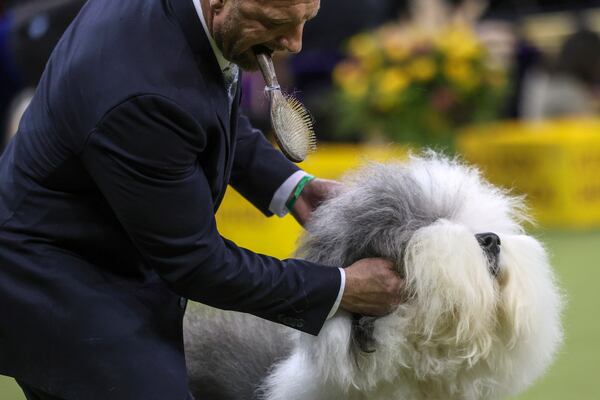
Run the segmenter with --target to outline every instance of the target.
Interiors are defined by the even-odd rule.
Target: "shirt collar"
[[[211,34],[208,29],[206,22],[200,2],[200,0],[193,0],[194,6],[206,35],[220,67],[221,71],[223,71],[231,66],[232,62],[228,61],[223,55],[221,51],[216,44]]]

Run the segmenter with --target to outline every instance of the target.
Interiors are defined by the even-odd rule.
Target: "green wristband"
[[[289,211],[292,211],[294,205],[300,196],[306,184],[315,179],[315,177],[310,175],[305,175],[299,182],[294,190],[292,194],[292,197],[286,202],[286,206]]]

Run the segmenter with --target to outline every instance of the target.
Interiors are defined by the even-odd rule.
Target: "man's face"
[[[225,58],[239,65],[242,69],[251,70],[257,69],[256,61],[252,51],[252,46],[261,45],[275,51],[287,51],[295,54],[301,50],[303,29],[306,21],[316,16],[320,5],[320,0],[226,0],[222,1],[211,0],[211,10],[213,14],[212,33],[216,43],[222,51]]]

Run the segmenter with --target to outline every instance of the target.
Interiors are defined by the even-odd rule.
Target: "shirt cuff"
[[[289,211],[285,205],[287,201],[299,182],[305,176],[310,175],[304,171],[300,170],[291,175],[277,190],[273,196],[269,206],[269,209],[272,213],[281,217],[285,216]]]
[[[340,268],[339,268],[341,279],[340,290],[339,290],[337,298],[330,312],[327,317],[327,319],[329,319],[333,317],[338,310],[341,303],[341,302],[345,288],[345,286],[346,278],[344,269]]]

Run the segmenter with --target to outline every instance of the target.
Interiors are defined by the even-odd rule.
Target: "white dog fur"
[[[454,400],[501,399],[523,391],[542,375],[553,359],[562,340],[560,316],[562,299],[544,248],[536,239],[525,234],[521,225],[526,218],[521,200],[487,183],[476,169],[432,153],[398,164],[372,164],[345,179],[345,189],[318,209],[301,244],[299,256],[322,264],[344,266],[366,256],[381,256],[393,260],[406,281],[407,300],[391,314],[375,321],[373,336],[376,352],[360,353],[352,336],[352,317],[342,310],[326,323],[318,337],[297,333],[248,316],[233,313],[208,320],[199,313],[188,317],[186,324],[186,342],[191,382],[197,382],[196,394],[203,398],[201,386],[222,380],[227,389],[212,395],[216,399],[313,400],[423,400]],[[501,240],[497,277],[490,273],[490,260],[474,236],[484,232],[494,232]],[[247,361],[265,352],[268,344],[270,356],[258,368]],[[239,368],[255,368],[254,376],[240,375]],[[235,341],[224,339],[231,330],[237,332]],[[220,351],[220,357],[205,357],[214,350]],[[217,369],[221,365],[220,378],[209,371]],[[223,363],[231,363],[231,368],[223,370]],[[257,344],[262,336],[267,343]]]

